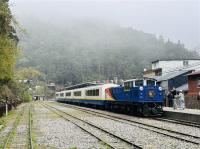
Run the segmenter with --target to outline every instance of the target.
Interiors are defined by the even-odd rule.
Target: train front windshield
[[[147,80],[147,86],[155,86],[156,85],[156,81],[152,80]]]

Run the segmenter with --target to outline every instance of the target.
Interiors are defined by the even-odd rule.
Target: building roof
[[[177,88],[175,89],[179,91],[181,90],[184,91],[188,91],[188,84],[187,83]]]
[[[192,70],[179,70],[181,71],[177,71],[169,73],[168,73],[162,76],[158,76],[152,77],[157,80],[157,82],[168,80],[173,78],[177,76],[179,76],[183,74],[192,72]]]
[[[151,62],[152,63],[154,63],[160,61],[177,61],[190,60],[199,60],[200,62],[200,59],[195,58],[197,59],[193,58],[195,59],[169,59],[165,58],[167,59],[163,58],[165,59],[158,59]]]
[[[200,75],[200,71],[196,71],[198,72],[194,72],[187,75],[189,76]]]

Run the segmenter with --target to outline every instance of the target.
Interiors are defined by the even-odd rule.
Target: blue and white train
[[[164,100],[164,93],[161,87],[156,85],[156,80],[148,78],[143,78],[139,79],[133,79],[124,81],[122,85],[112,84],[85,84],[76,85],[68,88],[64,91],[56,92],[56,99],[60,102],[76,104],[81,105],[96,106],[108,109],[112,109],[116,110],[127,111],[133,113],[133,112],[145,116],[154,115],[158,115],[162,114],[162,107]]]

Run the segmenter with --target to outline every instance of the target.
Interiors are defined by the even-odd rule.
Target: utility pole
[[[6,96],[5,106],[6,108],[6,117],[8,114],[8,97]]]

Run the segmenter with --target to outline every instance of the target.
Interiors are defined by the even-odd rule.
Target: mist
[[[168,38],[176,43],[179,39],[187,48],[192,49],[200,45],[200,26],[199,22],[200,18],[200,4],[198,0],[166,0],[162,1],[154,0],[146,1],[148,0],[127,0],[123,1],[119,0],[72,0],[45,0],[41,1],[37,0],[13,0],[10,2],[12,10],[19,22],[23,25],[24,21],[32,20],[32,18],[36,18],[46,23],[60,25],[65,26],[66,24],[75,20],[87,20],[100,22],[117,24],[123,27],[131,27],[135,29],[154,34],[157,36],[161,35],[167,40]]]

